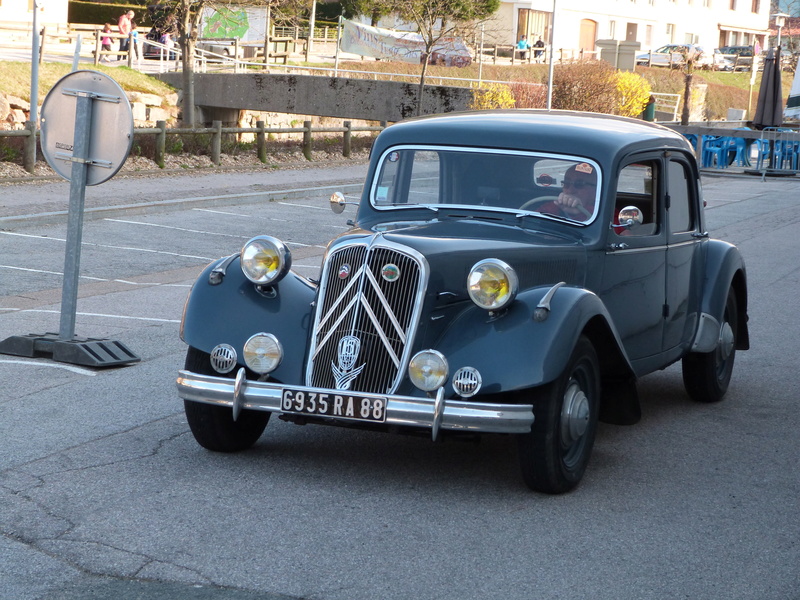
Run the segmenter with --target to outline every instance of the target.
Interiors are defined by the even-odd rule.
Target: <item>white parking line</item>
[[[199,230],[180,227],[153,223],[118,219],[106,218],[105,221],[120,223],[125,224],[137,225],[174,230],[191,233],[196,233],[204,235],[212,235],[224,237],[229,237],[243,239],[249,239],[245,236],[203,230]]]
[[[82,246],[134,251],[146,253],[161,254],[183,258],[198,259],[209,263],[219,257],[212,258],[200,256],[190,255],[144,248],[123,246],[119,246],[89,242],[83,241]],[[66,243],[65,238],[58,238],[50,236],[43,236],[17,233],[13,232],[0,231],[1,234],[45,240],[56,241]]]
[[[323,207],[307,205],[297,203],[293,203],[280,201],[276,203],[282,205],[300,207],[313,209],[318,210],[322,210],[329,211],[330,209],[326,207]]]
[[[161,323],[180,323],[181,319],[166,319],[147,317],[138,317],[127,315],[118,315],[99,313],[76,312],[76,316],[96,317],[100,317],[112,319],[127,320],[143,321]],[[62,311],[58,310],[46,309],[19,309],[14,308],[10,309],[3,309],[9,312],[30,313],[35,313],[58,314]]]
[[[103,282],[113,282],[122,283],[134,286],[146,286],[151,287],[155,286],[168,287],[183,287],[187,288],[192,286],[189,284],[169,283],[151,282],[135,282],[119,279],[113,279],[94,277],[86,275],[79,275],[80,279],[84,279],[92,281]],[[0,269],[4,269],[34,273],[52,275],[62,277],[64,272],[52,271],[20,267],[8,265],[0,265]]]
[[[59,363],[54,363],[31,361],[7,359],[0,359],[0,363],[7,364],[16,364],[43,367],[57,368],[88,376],[94,376],[98,374],[96,372],[81,368]]]
[[[110,219],[105,219],[103,220],[127,224],[148,226],[192,233],[196,233],[204,235],[213,235],[243,239],[243,240],[250,239],[246,236],[243,236],[205,231],[151,223],[126,220]],[[324,246],[311,245],[297,242],[288,241],[284,241],[285,244],[306,247],[317,247],[324,248]],[[126,249],[126,248],[115,246],[105,246],[107,247],[119,249]],[[214,259],[207,259],[210,261]]]
[[[211,209],[194,208],[193,211],[208,212],[214,214],[219,214],[229,216],[233,216],[251,219],[253,218],[253,215],[249,214],[215,210]],[[287,219],[280,219],[272,217],[257,217],[257,218],[268,221],[289,222]]]

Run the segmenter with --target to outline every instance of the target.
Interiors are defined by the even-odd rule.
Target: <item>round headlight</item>
[[[498,310],[509,304],[514,298],[518,289],[518,278],[513,268],[504,262],[497,259],[486,259],[475,264],[469,273],[467,285],[469,295],[473,302],[480,307],[489,310]]]
[[[427,392],[435,390],[442,386],[447,380],[449,367],[446,359],[440,352],[433,350],[424,350],[419,352],[411,359],[408,369],[409,376],[413,384],[418,388]]]
[[[258,333],[249,338],[244,344],[243,353],[244,362],[250,369],[260,374],[266,374],[275,370],[281,363],[283,356],[283,350],[281,344],[274,335],[266,333]]]
[[[291,255],[287,247],[280,241],[269,236],[258,236],[248,241],[242,249],[240,255],[242,271],[247,278],[255,284],[266,285],[274,284],[281,280],[288,272],[291,266]]]

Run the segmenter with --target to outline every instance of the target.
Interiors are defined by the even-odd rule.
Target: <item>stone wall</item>
[[[226,111],[250,110],[277,113],[375,121],[396,122],[416,115],[417,82],[379,81],[338,77],[253,73],[195,73],[195,104],[204,108],[204,121],[211,119],[232,122],[233,118],[224,116]],[[473,100],[473,90],[463,87],[425,85],[422,101],[422,115],[467,110]],[[159,78],[176,87],[181,87],[181,73],[164,73]]]
[[[155,127],[156,121],[163,120],[172,125],[178,117],[178,94],[173,93],[163,98],[157,95],[137,92],[127,92],[126,94],[131,104],[135,127]],[[25,123],[30,117],[30,103],[21,98],[0,92],[0,130],[12,130],[23,129]]]
[[[5,130],[11,130],[22,129],[26,120],[28,120],[30,112],[30,104],[23,99],[9,94],[0,93],[0,129]]]
[[[157,121],[163,120],[172,125],[177,118],[178,114],[178,103],[179,97],[177,93],[172,93],[163,98],[157,95],[138,92],[125,92],[131,104],[134,122],[134,127],[151,127],[155,126]]]

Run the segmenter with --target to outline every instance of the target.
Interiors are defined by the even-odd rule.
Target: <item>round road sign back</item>
[[[75,157],[79,159],[85,158],[87,166],[86,185],[95,185],[105,182],[117,173],[129,155],[133,140],[133,118],[131,106],[122,88],[112,79],[103,73],[87,70],[73,72],[61,78],[48,93],[41,108],[41,140],[42,152],[49,165],[61,176],[70,181],[72,175],[73,153],[76,125],[76,109],[79,96],[92,98],[91,112],[90,137],[87,157]]]

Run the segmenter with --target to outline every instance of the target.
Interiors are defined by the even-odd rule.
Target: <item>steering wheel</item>
[[[558,199],[558,195],[553,195],[551,196],[541,196],[528,200],[522,204],[519,208],[521,210],[526,210],[538,204],[542,204],[548,202],[552,202]]]

